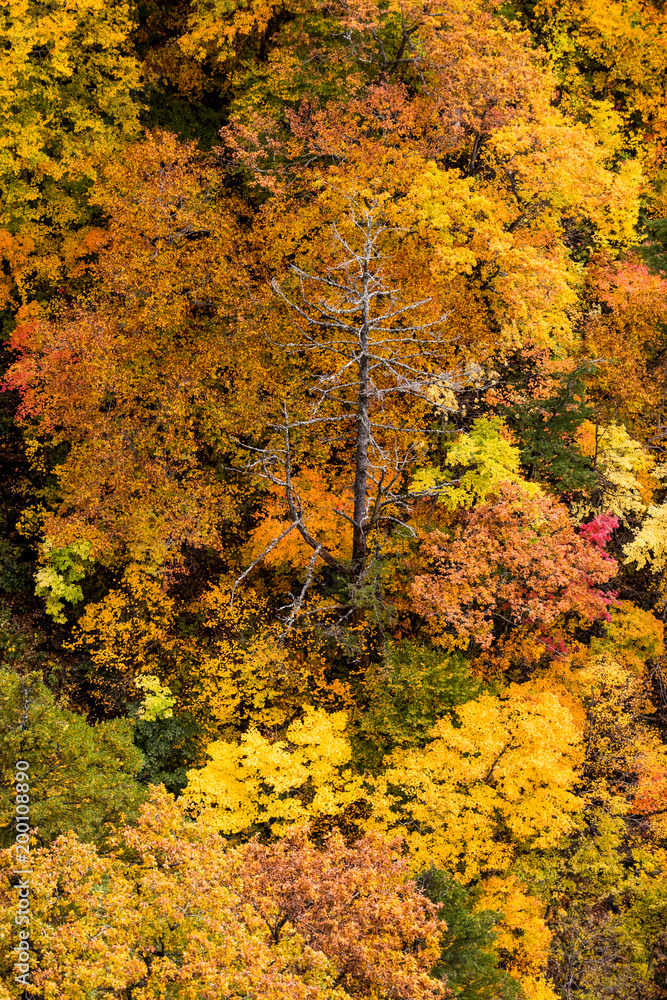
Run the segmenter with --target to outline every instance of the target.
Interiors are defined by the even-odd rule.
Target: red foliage
[[[579,527],[579,534],[583,537],[603,550],[614,531],[619,525],[619,521],[617,517],[607,514],[601,514],[596,516],[593,520]],[[610,558],[605,552],[605,558]]]

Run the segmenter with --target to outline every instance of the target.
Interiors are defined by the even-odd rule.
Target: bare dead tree
[[[260,448],[235,441],[250,454],[244,471],[270,482],[284,493],[291,528],[296,529],[315,555],[358,586],[364,581],[369,565],[368,537],[382,526],[400,525],[414,534],[407,521],[416,499],[437,495],[441,488],[408,493],[404,485],[406,476],[418,457],[417,441],[426,433],[445,433],[418,427],[410,406],[401,408],[399,421],[390,403],[397,396],[434,407],[434,400],[463,387],[469,376],[465,370],[448,371],[444,368],[452,339],[445,334],[448,313],[420,322],[433,301],[429,298],[406,302],[402,289],[390,285],[385,273],[391,247],[400,231],[386,224],[379,201],[361,209],[351,200],[344,233],[338,225],[331,226],[338,261],[322,274],[312,274],[295,265],[290,269],[295,280],[290,291],[274,280],[273,291],[289,308],[295,332],[277,345],[286,354],[308,359],[306,393],[309,409],[302,419],[291,419],[287,403],[283,404],[281,421],[269,426],[274,435],[270,445]],[[293,475],[295,443],[307,435],[332,433],[340,435],[332,440],[353,441],[353,513],[336,508],[336,514],[349,524],[352,535],[352,560],[348,565],[337,558],[311,528]],[[311,559],[306,583],[312,580],[314,563]],[[302,591],[296,603],[301,607],[306,593]]]

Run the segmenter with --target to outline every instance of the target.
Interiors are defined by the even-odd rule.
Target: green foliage
[[[29,594],[33,589],[34,558],[26,539],[21,537],[16,530],[16,522],[25,508],[30,489],[22,459],[22,436],[16,423],[16,411],[17,399],[11,392],[0,393],[0,474],[4,481],[2,491],[2,504],[0,508],[0,592],[8,594]],[[15,326],[10,310],[0,310],[0,341],[8,339]],[[7,345],[0,344],[0,372],[3,377],[15,357]]]
[[[591,642],[591,652],[595,654],[607,653],[629,665],[635,665],[640,671],[648,661],[664,653],[664,626],[654,615],[637,607],[627,600],[616,604],[611,610],[611,620],[606,624],[603,637],[594,637]]]
[[[468,470],[462,476],[458,489],[453,491],[453,496],[447,496],[448,502],[465,506],[470,506],[475,502],[483,501],[490,492],[501,482],[520,482],[519,470],[520,457],[517,449],[502,436],[502,421],[499,417],[488,418],[479,418],[475,420],[468,434],[459,436],[448,451],[446,457],[446,464],[451,467],[468,466]]]
[[[652,273],[657,274],[667,272],[667,218],[646,221],[646,227],[649,231],[650,236],[644,244],[638,248],[638,252]]]
[[[644,972],[650,984],[657,988],[667,981],[667,894],[665,890],[664,878],[655,877],[659,872],[640,872],[636,884],[636,892],[624,917],[622,936],[634,961],[635,967]]]
[[[429,733],[434,724],[442,717],[455,717],[455,707],[472,699],[478,694],[480,684],[472,679],[466,659],[461,653],[447,654],[410,641],[389,644],[386,659],[382,664],[372,667],[366,681],[369,694],[368,708],[358,721],[353,741],[357,761],[364,766],[377,769],[386,755],[398,748],[406,749],[424,747],[429,741]]]
[[[142,765],[142,756],[132,741],[132,723],[128,720],[118,719],[91,725],[81,716],[57,704],[37,672],[21,676],[12,670],[1,669],[0,676],[0,842],[4,847],[13,841],[14,788],[13,783],[15,761],[24,759],[30,764],[30,824],[38,829],[39,843],[48,843],[64,832],[74,830],[81,839],[95,841],[102,840],[123,813],[131,818],[145,794],[136,777]]]
[[[0,538],[0,592],[11,594],[25,594],[31,590],[32,575],[30,564],[25,560],[21,546],[14,544],[6,538]]]
[[[176,700],[169,687],[161,684],[158,678],[152,675],[143,675],[135,679],[135,685],[141,690],[145,692],[142,704],[137,711],[138,718],[150,722],[163,719],[170,719],[173,715],[173,707]]]
[[[44,546],[44,557],[47,564],[38,569],[35,577],[36,581],[35,594],[39,597],[44,597],[46,602],[46,612],[55,622],[64,623],[66,618],[63,612],[64,603],[77,604],[83,599],[83,592],[77,581],[82,580],[86,573],[86,562],[93,562],[91,554],[92,546],[90,542],[82,540],[63,547],[55,547],[47,541]]]
[[[17,627],[10,609],[5,604],[0,604],[0,661],[4,665],[11,665],[21,660],[27,648],[27,638]]]
[[[143,765],[136,778],[143,784],[162,785],[171,793],[177,795],[181,793],[187,784],[187,771],[193,767],[201,764],[202,751],[201,738],[196,722],[189,713],[180,712],[176,716],[157,718],[149,721],[145,718],[136,720],[133,733],[135,746],[140,750],[143,756]]]
[[[201,101],[189,100],[173,93],[166,93],[161,89],[153,89],[148,93],[147,106],[141,117],[142,124],[148,129],[156,128],[177,134],[183,142],[196,141],[200,149],[208,151],[219,142],[219,132],[222,125],[226,123],[227,113],[211,107]]]
[[[451,508],[459,506],[469,508],[485,499],[500,483],[507,482],[515,483],[522,482],[520,474],[520,452],[502,435],[503,421],[498,417],[481,417],[474,421],[468,433],[460,434],[447,449],[445,464],[456,473],[432,467],[420,469],[413,478],[411,488],[415,490],[432,490],[437,487],[442,489],[439,500]]]
[[[594,411],[586,401],[586,378],[592,373],[594,365],[588,363],[560,376],[546,399],[526,394],[521,402],[498,406],[498,410],[521,441],[521,463],[528,473],[528,478],[547,484],[561,492],[589,490],[595,486],[595,476],[590,459],[582,454],[575,440],[576,431],[584,421],[590,418]]]
[[[520,876],[551,904],[553,914],[550,922],[552,935],[550,970],[556,989],[566,990],[573,1000],[597,1000],[601,996],[617,997],[627,1000],[642,996],[661,996],[665,967],[663,955],[667,909],[664,879],[658,859],[644,847],[634,847],[621,797],[608,799],[605,805],[593,806],[584,813],[576,831],[564,841],[559,850],[538,855],[519,865]]]
[[[442,939],[440,960],[433,973],[445,978],[454,995],[461,1000],[512,1000],[522,995],[518,982],[497,967],[497,959],[494,949],[495,937],[494,928],[501,915],[491,910],[474,911],[474,893],[466,889],[445,873],[433,867],[420,874],[418,881],[421,889],[438,908],[438,917],[446,923],[447,929]]]
[[[317,3],[265,0],[7,0],[0,14],[0,322],[13,346],[0,352],[0,472],[4,509],[0,522],[0,628],[0,846],[13,842],[15,760],[29,761],[31,825],[54,852],[36,852],[34,991],[52,1000],[102,996],[342,998],[426,1000],[667,1000],[667,751],[664,733],[663,607],[667,558],[663,410],[667,274],[664,65],[667,0],[503,0]],[[397,966],[420,968],[418,980],[381,979],[364,927]],[[614,517],[615,561],[602,550]]]

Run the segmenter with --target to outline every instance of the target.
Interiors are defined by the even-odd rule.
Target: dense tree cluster
[[[3,333],[0,411],[0,1000],[178,1000],[558,1000],[667,1000],[667,407],[667,13],[661,0],[442,0],[144,0],[7,0],[0,14],[0,317]],[[30,769],[30,976],[17,978],[16,760]]]

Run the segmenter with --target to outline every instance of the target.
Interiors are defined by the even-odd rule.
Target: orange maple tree
[[[387,840],[372,833],[348,847],[338,831],[329,835],[322,850],[309,841],[306,829],[291,831],[277,843],[266,847],[255,840],[238,851],[238,864],[243,882],[242,899],[250,901],[269,929],[275,944],[291,929],[298,931],[310,946],[326,955],[338,968],[337,980],[351,996],[394,996],[434,998],[451,996],[445,986],[428,975],[438,956],[438,944],[441,931],[435,918],[435,907],[417,891],[400,848],[401,839]]]
[[[546,630],[566,614],[577,614],[586,622],[609,619],[608,606],[616,598],[613,592],[604,593],[599,587],[613,578],[617,568],[616,562],[597,544],[574,529],[566,508],[551,497],[529,493],[520,485],[503,485],[493,501],[480,505],[455,528],[451,539],[441,531],[434,532],[425,539],[421,548],[430,571],[416,576],[412,588],[415,609],[428,618],[441,621],[443,626],[452,628],[460,638],[474,640],[485,649],[491,647],[496,623],[503,629],[527,625],[539,631]]]

